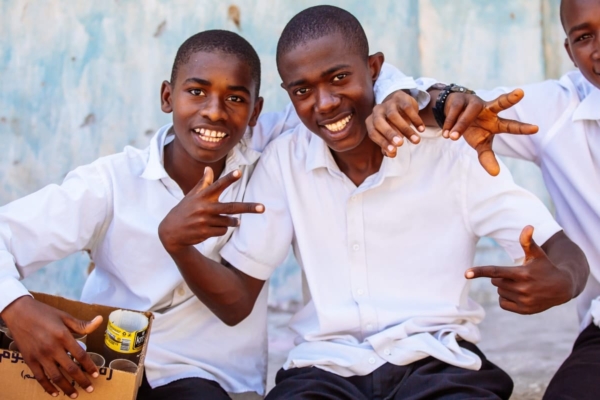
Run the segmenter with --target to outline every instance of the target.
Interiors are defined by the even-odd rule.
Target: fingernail
[[[77,393],[74,393],[70,395],[70,398],[75,399],[78,397]]]
[[[204,172],[204,174],[206,174],[208,170],[209,167],[205,167]]]
[[[419,140],[419,136],[415,135],[412,135],[410,139],[413,143],[417,143]]]
[[[94,391],[94,390],[93,386],[89,386],[85,389],[86,391],[86,392],[90,393]]]
[[[461,135],[457,132],[455,131],[451,133],[451,137],[454,139],[458,139],[460,136]]]
[[[257,212],[263,212],[264,210],[264,206],[262,205],[257,205],[256,208],[255,208]]]
[[[396,136],[394,136],[393,140],[394,144],[398,145],[402,143],[402,139],[400,137]]]
[[[469,279],[474,277],[474,273],[472,271],[468,271],[466,274],[466,277],[469,278]]]
[[[449,136],[449,132],[448,130],[444,130],[443,132],[443,136],[444,138],[448,138]]]
[[[100,375],[99,374],[98,372],[94,372],[93,374],[92,372],[92,377],[95,378],[96,378]]]
[[[417,128],[420,132],[424,132],[425,130],[425,126],[422,125]]]
[[[389,152],[393,152],[395,151],[395,147],[391,145],[388,145],[387,149]]]
[[[52,393],[53,398],[54,397],[57,397],[59,395],[57,394],[59,393],[56,392]]]
[[[240,226],[241,222],[242,221],[238,218],[236,221],[237,226]]]
[[[239,177],[240,176],[240,172],[239,170],[235,170],[233,173],[234,178],[235,177]]]

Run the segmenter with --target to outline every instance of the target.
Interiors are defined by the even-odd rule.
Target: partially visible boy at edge
[[[600,398],[600,283],[600,136],[600,0],[561,0],[560,17],[566,36],[564,47],[577,70],[567,73],[558,80],[549,80],[524,86],[525,98],[518,105],[500,114],[506,118],[533,123],[540,127],[540,132],[532,136],[472,135],[471,140],[486,143],[487,148],[501,155],[533,162],[541,168],[544,181],[556,209],[556,217],[567,233],[583,250],[590,264],[590,275],[584,290],[577,300],[577,308],[580,325],[580,333],[574,344],[572,351],[551,380],[544,396],[545,400],[562,399],[595,400]],[[491,277],[493,283],[510,296],[501,296],[501,306],[524,313],[540,312],[548,307],[527,307],[522,296],[516,290],[528,279],[546,277],[547,287],[537,296],[565,296],[570,287],[553,284],[554,278],[543,270],[532,271],[534,275],[524,276],[514,269],[493,267],[472,269],[472,278]],[[387,152],[393,137],[371,130],[373,140],[381,144],[388,155],[393,156],[395,151]],[[501,87],[493,90],[475,90],[485,100],[494,98],[512,89]],[[461,136],[446,125],[444,135],[456,140]],[[424,79],[424,87],[430,86],[437,81]],[[506,307],[508,297],[513,304]],[[434,93],[432,103],[438,98]],[[393,78],[386,83],[393,83]]]
[[[190,238],[188,246],[175,245],[163,240],[192,290],[222,319],[235,324],[249,314],[265,282],[292,245],[311,293],[304,308],[292,318],[291,326],[299,336],[267,399],[311,399],[320,397],[350,399],[509,398],[513,382],[503,371],[487,360],[474,344],[480,339],[476,325],[483,317],[483,309],[468,298],[468,285],[463,273],[472,263],[477,237],[488,235],[499,241],[516,260],[525,256],[525,265],[556,270],[564,281],[577,276],[573,297],[584,287],[588,263],[579,248],[567,238],[538,199],[514,184],[506,171],[494,179],[477,166],[478,161],[462,145],[444,141],[431,131],[422,134],[424,144],[401,146],[401,157],[384,159],[379,147],[367,138],[367,119],[374,102],[373,84],[384,60],[380,52],[368,57],[368,42],[360,24],[351,14],[334,6],[318,6],[302,11],[287,24],[278,43],[277,60],[283,88],[287,91],[303,124],[270,144],[264,153],[249,184],[246,200],[262,202],[267,212],[247,215],[220,254],[232,267],[227,269],[193,249],[193,229],[186,233]],[[489,107],[497,111],[502,108],[498,101]],[[210,289],[219,286],[217,295]]]
[[[272,139],[299,122],[291,105],[282,113],[259,116],[262,106],[260,96],[260,61],[252,46],[237,34],[217,30],[198,33],[182,44],[175,58],[170,82],[164,81],[161,90],[161,109],[173,115],[173,123],[161,128],[144,151],[128,147],[121,153],[103,158],[70,172],[61,186],[53,185],[0,208],[0,310],[35,377],[48,393],[57,396],[60,389],[72,398],[77,398],[77,391],[58,369],[59,364],[84,390],[93,391],[92,382],[67,355],[69,351],[90,375],[97,376],[97,369],[69,332],[89,333],[100,325],[102,319],[84,322],[35,301],[18,281],[49,262],[84,249],[89,249],[96,266],[85,284],[82,301],[153,312],[155,317],[146,360],[146,372],[138,398],[228,398],[227,392],[237,393],[252,391],[263,394],[266,371],[266,291],[261,292],[256,310],[236,327],[227,327],[189,289],[172,259],[158,239],[158,226],[174,234],[194,228],[196,249],[216,261],[220,261],[219,251],[239,222],[238,213],[263,211],[261,205],[241,203],[250,174],[265,145]],[[422,125],[414,99],[403,93],[404,105],[396,104],[416,127]],[[457,96],[454,100],[468,121],[478,116],[465,112],[474,96]],[[416,91],[416,83],[407,77],[397,88]],[[417,133],[405,124],[403,134],[412,137]]]

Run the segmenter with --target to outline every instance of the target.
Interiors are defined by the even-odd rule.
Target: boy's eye
[[[333,81],[339,81],[345,78],[346,76],[347,78],[347,74],[337,74],[333,79]]]
[[[205,94],[203,90],[199,89],[190,89],[188,92],[194,96],[200,96]]]
[[[233,95],[227,98],[227,100],[235,102],[242,102],[245,100],[242,97]]]
[[[301,96],[306,94],[309,93],[310,90],[307,88],[300,88],[293,91],[294,95],[296,95]]]
[[[590,34],[584,34],[580,36],[576,39],[576,42],[582,41],[588,39],[592,37]]]

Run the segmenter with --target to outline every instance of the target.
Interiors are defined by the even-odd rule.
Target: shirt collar
[[[573,114],[572,121],[587,120],[600,120],[600,90],[592,85],[586,81],[585,83],[590,86],[588,95],[582,100],[575,110]]]
[[[150,180],[158,180],[169,177],[164,167],[164,147],[173,140],[174,134],[171,123],[159,129],[150,141],[148,161],[146,166],[141,175],[142,178]],[[249,145],[252,133],[251,129],[247,129],[242,139],[228,154],[226,160],[226,166],[223,175],[241,167],[254,164],[259,158],[261,153],[252,149]]]
[[[327,168],[335,170],[339,170],[331,154],[330,150],[324,141],[318,136],[310,132],[310,139],[306,161],[305,168],[307,172],[320,168]],[[380,172],[382,178],[391,177],[398,177],[403,175],[408,169],[410,162],[410,151],[409,146],[413,146],[406,140],[404,145],[398,148],[396,158],[384,157]]]

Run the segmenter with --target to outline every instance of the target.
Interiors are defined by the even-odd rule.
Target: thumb
[[[205,168],[203,176],[199,181],[192,191],[196,193],[202,190],[203,190],[212,184],[214,180],[214,172],[211,167],[205,167]]]
[[[525,262],[535,258],[545,257],[545,253],[537,244],[533,239],[532,234],[533,236],[534,228],[529,225],[524,227],[520,235],[520,243],[524,251],[525,255]]]
[[[65,315],[63,319],[64,324],[73,332],[81,334],[89,334],[96,330],[101,325],[103,320],[102,316],[97,316],[90,321],[86,321],[75,318],[69,315]]]
[[[479,161],[481,165],[486,171],[489,175],[493,176],[497,176],[500,172],[500,167],[498,162],[493,151],[490,146],[482,147],[483,148],[478,147],[477,150],[479,152],[478,157]]]

